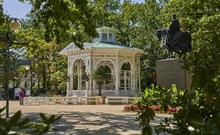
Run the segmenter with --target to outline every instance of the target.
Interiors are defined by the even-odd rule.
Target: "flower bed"
[[[143,110],[147,107],[143,106],[131,105],[126,105],[128,106],[124,106],[124,111],[135,111],[135,112]],[[168,107],[168,111],[169,113],[173,112],[177,112],[178,110],[178,108],[176,107]],[[151,110],[158,112],[156,111],[160,111],[160,106],[159,105],[157,106],[150,106],[149,108],[153,109]]]

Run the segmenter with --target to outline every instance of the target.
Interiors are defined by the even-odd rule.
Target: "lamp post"
[[[29,89],[30,91],[29,96],[32,96],[32,85],[33,81],[32,68],[32,62],[30,59],[28,62],[28,65],[25,66],[25,68],[27,72],[28,79],[28,83],[29,87],[27,87],[31,89]],[[30,82],[29,80],[30,78]]]
[[[11,18],[8,25],[8,29],[6,35],[6,40],[2,42],[4,42],[6,46],[5,55],[5,66],[4,70],[5,74],[5,91],[6,107],[6,118],[9,118],[9,81],[10,77],[9,79],[10,63],[10,48],[12,44],[20,44],[18,43],[14,43],[10,37],[10,34],[11,30],[19,30],[17,29],[21,28],[21,24],[20,20],[19,20],[16,18]],[[21,44],[23,44],[22,42]]]
[[[30,75],[30,77],[33,77],[30,75],[31,72],[30,70],[30,65],[26,65],[25,68],[26,69],[26,76],[27,76],[25,79],[26,79],[26,82],[27,82],[27,87],[26,88],[28,91],[26,92],[29,94],[28,96],[31,96],[31,88],[32,86],[31,83],[32,83],[31,78],[29,78],[29,75]],[[29,79],[30,79],[30,82]],[[30,88],[30,89],[29,89]]]
[[[40,67],[39,69],[40,65],[39,62],[40,64],[40,58],[38,56],[34,56],[34,63],[37,63],[37,93],[34,93],[37,94],[38,97],[40,93]],[[36,68],[36,65],[35,66]],[[35,81],[36,81],[36,80],[35,79]],[[37,95],[35,95],[35,96],[36,96]]]

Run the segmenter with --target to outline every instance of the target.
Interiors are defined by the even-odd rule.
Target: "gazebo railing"
[[[76,105],[93,104],[129,104],[133,102],[134,97],[125,97],[109,96],[105,97],[99,96],[93,96],[89,97],[25,97],[24,100],[24,105],[54,105],[58,104],[69,105]]]

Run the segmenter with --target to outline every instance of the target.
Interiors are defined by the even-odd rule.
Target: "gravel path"
[[[32,119],[36,120],[39,118],[37,113],[56,114],[63,114],[62,118],[53,124],[52,126],[59,130],[57,131],[46,133],[49,135],[141,135],[141,129],[137,121],[135,121],[137,114],[133,112],[124,112],[123,109],[124,105],[48,105],[26,106],[20,106],[18,101],[10,101],[9,108],[10,116],[14,114],[16,111],[21,110],[24,116],[28,116]],[[0,101],[0,106],[1,108],[5,106],[5,101]],[[160,120],[156,120],[153,124],[158,124]]]

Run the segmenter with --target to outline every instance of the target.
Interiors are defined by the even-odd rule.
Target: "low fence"
[[[92,96],[93,97],[25,97],[24,100],[24,104],[27,105],[53,105],[57,104],[72,105],[79,105],[86,104],[90,105],[107,104],[122,104],[126,105],[127,104],[131,104],[133,101],[134,97],[118,97],[114,96],[110,97]]]

